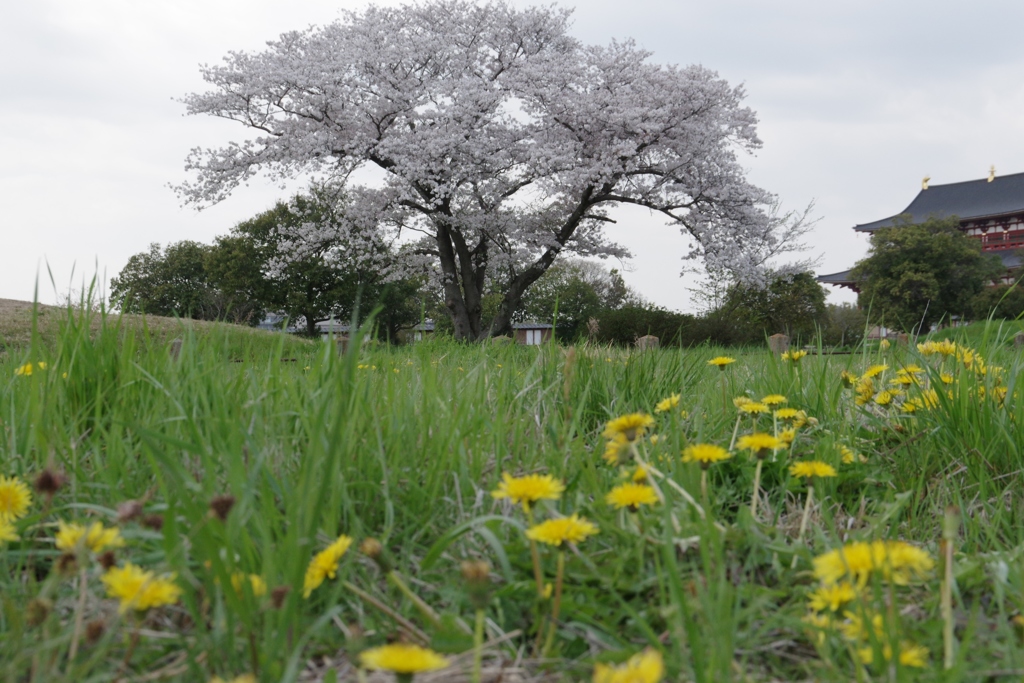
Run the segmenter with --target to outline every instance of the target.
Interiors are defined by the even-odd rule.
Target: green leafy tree
[[[857,263],[851,274],[860,289],[859,303],[861,307],[879,313],[887,325],[908,332],[926,331],[935,323],[950,315],[963,315],[970,311],[972,301],[1003,269],[998,258],[983,254],[980,242],[967,236],[959,228],[957,217],[929,219],[919,224],[912,224],[905,218],[893,227],[880,229],[873,233],[868,257]]]
[[[864,336],[867,324],[867,318],[864,312],[853,304],[846,303],[838,305],[831,304],[827,306],[827,320],[822,331],[822,343],[831,346],[855,346],[860,343]]]
[[[133,255],[118,275],[112,278],[110,298],[112,306],[124,312],[206,319],[217,319],[222,311],[222,305],[206,273],[205,260],[211,247],[192,241],[181,241],[168,245],[164,250],[156,243],[150,245],[149,251]]]
[[[810,338],[827,321],[826,294],[810,272],[802,272],[797,274],[773,277],[767,287],[761,288],[734,284],[727,289],[724,301],[719,311],[712,312],[709,316],[732,320],[740,332],[739,336],[750,342],[755,342],[767,335],[782,333],[794,338]]]
[[[557,335],[564,340],[571,340],[585,333],[588,320],[592,318],[599,318],[603,311],[614,310],[627,306],[642,306],[641,298],[626,285],[620,273],[616,269],[609,270],[597,263],[580,259],[570,259],[553,264],[524,296],[523,307],[516,317],[521,320],[534,320],[548,323],[555,319],[557,307]]]
[[[218,241],[224,252],[213,271],[226,292],[239,298],[251,296],[266,308],[283,311],[293,320],[301,323],[306,334],[317,335],[317,324],[331,319],[350,320],[357,311],[365,317],[378,303],[383,307],[377,318],[381,335],[394,339],[399,328],[418,321],[420,307],[413,300],[419,284],[415,277],[400,279],[388,277],[398,255],[381,239],[371,239],[372,230],[359,226],[359,239],[350,239],[352,220],[346,213],[347,203],[334,187],[313,184],[308,192],[300,194],[236,226],[229,237]],[[236,255],[242,259],[240,264],[232,265],[229,260]]]
[[[990,317],[997,319],[1018,319],[1024,316],[1024,288],[1019,282],[1013,285],[1003,285],[985,288],[972,299],[970,307],[970,316],[975,319],[986,319]]]

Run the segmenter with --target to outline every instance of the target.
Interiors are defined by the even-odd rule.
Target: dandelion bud
[[[63,576],[68,576],[72,575],[77,571],[78,565],[76,555],[72,552],[62,553],[58,559],[56,564],[56,568],[59,574]]]
[[[145,516],[142,520],[142,525],[155,531],[161,531],[164,523],[163,515],[157,514],[151,514]]]
[[[61,472],[53,470],[49,468],[45,468],[36,478],[34,482],[34,486],[37,492],[51,498],[62,488],[66,481],[66,477]]]
[[[366,538],[360,545],[360,551],[364,554],[372,559],[376,560],[383,551],[383,546],[376,538]]]
[[[490,566],[486,561],[476,561],[468,560],[461,563],[461,574],[466,581],[468,597],[476,610],[485,609],[489,603],[491,595]]]
[[[287,596],[291,590],[289,586],[285,585],[274,587],[271,592],[271,603],[274,609],[281,609]]]
[[[463,577],[467,582],[475,583],[488,582],[490,573],[490,565],[485,561],[476,561],[469,560],[461,562],[461,570]]]
[[[374,538],[366,538],[360,545],[360,551],[375,562],[383,573],[388,574],[392,568],[387,556],[386,552],[380,541]]]
[[[222,521],[226,521],[228,516],[236,501],[233,495],[228,494],[215,496],[210,502],[209,505],[212,512],[216,517]]]
[[[35,598],[30,600],[26,608],[25,617],[29,626],[34,627],[38,626],[44,622],[50,613],[53,607],[53,602],[46,598]]]
[[[105,621],[98,619],[89,622],[86,626],[85,630],[86,642],[91,645],[94,644],[102,638],[105,632]]]
[[[117,520],[120,525],[138,518],[143,514],[144,507],[142,502],[134,499],[123,502],[117,506]]]
[[[104,570],[107,571],[116,565],[116,557],[114,552],[109,549],[98,556],[97,560]]]

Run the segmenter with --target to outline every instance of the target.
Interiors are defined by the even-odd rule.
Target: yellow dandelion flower
[[[259,598],[264,596],[267,591],[267,585],[265,581],[261,576],[254,574],[250,574],[247,576],[242,572],[238,571],[231,574],[231,584],[236,593],[240,595],[244,594],[244,585],[248,581],[253,596]]]
[[[615,487],[605,496],[606,503],[613,506],[617,509],[629,508],[635,511],[642,505],[653,505],[658,502],[658,498],[653,487],[645,484],[631,483],[626,483]]]
[[[780,405],[788,402],[788,399],[784,395],[778,394],[771,394],[761,399],[761,403],[770,406]]]
[[[779,419],[788,421],[795,419],[802,412],[794,408],[782,408],[775,411],[775,417]]]
[[[56,549],[67,551],[74,551],[82,545],[95,553],[99,553],[108,548],[124,547],[124,541],[116,527],[107,528],[97,521],[87,527],[77,523],[67,523],[62,520],[58,520],[58,531],[55,537]]]
[[[256,678],[251,672],[237,676],[230,681],[226,681],[218,676],[213,676],[208,683],[258,683]]]
[[[606,438],[613,439],[618,435],[624,436],[626,440],[631,442],[643,436],[647,429],[654,424],[654,418],[647,414],[643,413],[634,413],[621,416],[608,422],[602,435]]]
[[[602,663],[595,664],[593,675],[593,683],[658,683],[664,675],[664,665],[661,653],[649,648],[635,655],[621,665],[613,665]]]
[[[525,511],[529,511],[531,504],[541,499],[558,500],[565,488],[562,482],[549,475],[532,474],[517,478],[506,472],[502,474],[503,479],[496,490],[490,493],[496,499],[507,498],[511,500],[513,504],[522,504]]]
[[[793,428],[798,429],[809,423],[813,426],[817,425],[817,420],[808,416],[805,411],[799,410],[796,416],[793,420],[792,425]]]
[[[680,394],[674,394],[657,403],[655,410],[656,413],[660,413],[669,411],[678,406],[681,396]]]
[[[312,592],[324,582],[326,578],[335,579],[339,562],[352,543],[352,539],[344,534],[338,537],[333,543],[313,557],[307,568],[304,580],[303,597],[308,598]]]
[[[875,392],[874,382],[870,377],[865,377],[860,380],[855,389],[855,404],[859,406],[863,406],[870,402],[874,396]]]
[[[843,615],[845,620],[840,626],[843,637],[852,641],[862,641],[872,639],[881,640],[884,636],[884,623],[882,615],[877,613],[870,613],[863,616],[858,613],[847,611]]]
[[[927,648],[912,643],[904,640],[900,645],[899,661],[902,666],[916,668],[926,668],[929,651]],[[872,647],[864,647],[857,650],[858,659],[864,664],[871,665],[874,661],[874,651]],[[888,643],[884,643],[881,647],[884,659],[887,663],[892,660],[892,646]]]
[[[794,363],[798,363],[802,358],[808,355],[808,352],[805,350],[796,350],[792,351],[788,351],[781,354],[781,359],[785,361],[789,361]]]
[[[766,414],[770,412],[769,408],[765,403],[753,401],[746,403],[739,407],[740,411],[749,415],[762,414]]]
[[[30,363],[18,367],[15,371],[15,376],[31,376],[35,370],[41,371],[47,369],[47,364],[44,362],[39,362],[34,365]]]
[[[14,526],[12,522],[5,518],[0,517],[0,543],[16,541],[19,539]]]
[[[736,362],[736,359],[730,357],[724,356],[718,356],[708,361],[708,364],[715,366],[724,371],[727,366],[732,363]]]
[[[597,534],[598,530],[597,526],[573,513],[571,517],[551,519],[532,527],[525,532],[528,538],[550,545],[559,546],[565,542],[579,543],[589,536]]]
[[[638,466],[632,474],[631,479],[633,482],[640,483],[648,480],[648,476],[647,470],[642,466]]]
[[[884,541],[863,542],[857,541],[846,544],[841,548],[829,551],[815,558],[813,562],[815,576],[824,584],[833,584],[848,577],[863,586],[875,571],[885,580],[898,585],[905,585],[924,576],[934,568],[934,561],[926,551],[901,541]]]
[[[789,469],[790,476],[800,478],[820,478],[833,477],[837,476],[836,470],[830,465],[821,461],[800,461],[792,464]]]
[[[792,429],[786,429],[779,432],[778,437],[781,442],[787,447],[791,446],[796,437],[797,431],[798,430],[790,428]]]
[[[907,386],[920,383],[915,376],[907,374],[909,375],[899,375],[889,381],[889,384],[896,386]]]
[[[845,582],[841,582],[834,584],[821,586],[809,595],[809,607],[818,612],[826,611],[837,612],[847,603],[852,601],[858,596],[852,584]]]
[[[954,378],[952,374],[948,373],[940,373],[940,381],[944,384],[949,385],[954,382]]]
[[[113,567],[100,578],[106,587],[107,595],[120,600],[119,610],[122,614],[130,609],[142,611],[152,608],[177,603],[182,591],[173,580],[174,576],[157,577],[154,573],[127,562],[123,568]]]
[[[882,406],[886,406],[892,403],[893,399],[893,392],[887,390],[883,390],[877,394],[874,398],[875,403]]]
[[[923,646],[917,645],[908,641],[903,641],[900,645],[899,663],[903,666],[917,668],[925,668],[927,665],[929,650]]]
[[[886,350],[890,348],[891,344],[890,343],[887,339],[882,339],[879,344],[879,348],[882,350]]]
[[[750,450],[759,458],[763,458],[768,450],[780,448],[784,446],[783,442],[775,436],[764,433],[755,433],[747,435],[741,436],[736,445],[742,450]]]
[[[362,668],[389,671],[400,674],[412,674],[443,669],[449,666],[449,661],[443,656],[432,650],[408,643],[394,643],[362,651],[359,656]]]
[[[26,484],[16,477],[0,476],[0,519],[6,519],[10,521],[17,520],[26,515],[32,500],[31,492]]]
[[[855,462],[866,462],[866,458],[847,447],[847,446],[842,445],[838,447],[841,457],[842,464],[851,464]]]
[[[890,366],[883,364],[871,365],[868,369],[867,369],[862,377],[862,379],[866,378],[870,379],[875,377],[885,372]]]
[[[909,414],[915,413],[919,409],[923,408],[923,401],[919,398],[912,398],[903,403],[900,408],[902,412]]]
[[[825,642],[826,635],[825,631],[833,629],[833,619],[831,613],[816,613],[812,612],[802,617],[801,621],[809,626],[810,635],[821,645]]]
[[[623,434],[617,434],[606,442],[605,446],[605,450],[602,456],[605,461],[612,465],[622,464],[626,460],[630,453],[630,442]]]
[[[703,469],[707,469],[711,464],[731,458],[731,454],[724,448],[713,444],[694,444],[687,447],[682,453],[682,462],[698,462]]]
[[[738,409],[747,404],[753,402],[753,400],[746,396],[739,396],[733,399],[734,406]]]
[[[857,384],[859,378],[854,374],[844,369],[840,374],[840,378],[843,384],[847,389]]]

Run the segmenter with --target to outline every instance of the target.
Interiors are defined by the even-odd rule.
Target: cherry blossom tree
[[[759,148],[755,113],[741,105],[743,93],[706,68],[650,64],[651,54],[628,42],[601,47],[584,45],[567,34],[570,11],[548,7],[519,10],[500,0],[479,4],[454,0],[436,0],[395,8],[368,7],[327,26],[283,34],[260,53],[231,52],[221,64],[201,68],[212,90],[184,97],[188,113],[213,115],[238,122],[252,130],[255,137],[219,149],[193,150],[186,163],[193,177],[176,188],[187,202],[202,206],[225,199],[236,187],[262,171],[279,180],[306,174],[345,180],[352,213],[397,233],[421,233],[422,251],[435,259],[458,339],[477,339],[506,332],[526,290],[565,252],[587,257],[629,256],[628,251],[605,235],[613,207],[630,203],[660,213],[689,236],[692,247],[684,259],[699,259],[710,274],[749,284],[762,283],[769,261],[790,250],[805,224],[791,216],[770,217],[773,196],[747,182],[737,155]],[[485,329],[481,320],[481,296],[496,282],[504,294],[497,314]],[[356,178],[383,175],[359,185]]]

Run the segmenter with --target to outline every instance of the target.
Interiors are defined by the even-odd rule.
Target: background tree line
[[[567,343],[584,338],[600,343],[629,344],[648,333],[660,338],[663,344],[688,346],[706,342],[724,345],[760,344],[766,336],[781,332],[806,343],[818,339],[828,346],[852,346],[863,337],[867,321],[862,311],[871,310],[872,320],[900,330],[918,332],[953,316],[970,319],[1019,317],[1024,311],[1024,292],[1017,286],[990,285],[1007,274],[999,259],[982,252],[980,244],[960,231],[956,217],[901,224],[874,232],[869,255],[851,272],[861,288],[860,307],[825,305],[825,292],[811,273],[771,274],[765,287],[732,283],[710,288],[702,314],[678,313],[653,305],[626,284],[620,272],[599,262],[577,258],[560,258],[525,292],[512,321],[556,322],[556,338]],[[415,267],[415,245],[400,248],[381,239],[366,239],[373,231],[359,225],[359,240],[348,239],[354,220],[340,191],[317,185],[237,226],[208,245],[185,240],[135,254],[111,283],[111,303],[120,310],[256,325],[270,312],[283,313],[307,335],[317,334],[317,323],[333,319],[346,322],[356,313],[377,309],[377,335],[396,341],[400,330],[432,318],[438,334],[454,333],[437,269]],[[488,281],[482,301],[482,323],[487,326],[500,312],[506,284],[498,276]]]
[[[363,240],[358,254],[345,243],[343,231],[331,229],[337,197],[324,196],[315,188],[235,226],[227,235],[218,236],[210,246],[189,240],[172,243],[163,248],[153,243],[148,251],[134,255],[110,284],[110,305],[125,312],[225,321],[256,326],[271,312],[283,314],[309,336],[317,334],[316,324],[330,320],[349,321],[358,309],[364,316],[377,307],[377,333],[381,338],[394,339],[401,328],[417,323],[426,303],[423,299],[423,276],[390,277],[391,266],[398,258],[397,249],[380,242],[368,254]],[[294,247],[295,231],[327,235],[324,239],[306,239],[301,250]]]

